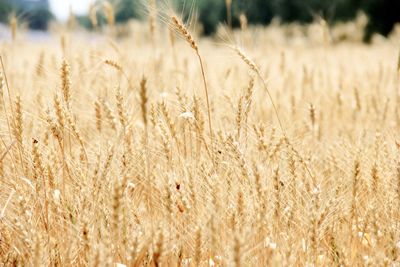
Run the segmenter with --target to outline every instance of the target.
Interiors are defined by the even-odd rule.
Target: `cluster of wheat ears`
[[[0,78],[0,259],[3,266],[264,266],[398,266],[400,259],[400,97],[398,53],[395,43],[386,39],[372,45],[353,43],[330,44],[327,39],[328,27],[321,25],[321,42],[311,42],[307,35],[300,43],[280,38],[281,27],[248,28],[242,16],[242,29],[229,34],[242,39],[248,54],[237,46],[215,45],[208,39],[195,38],[177,16],[170,16],[165,35],[151,18],[149,31],[145,24],[135,28],[132,37],[119,39],[95,35],[95,43],[85,35],[65,32],[47,42],[31,42],[18,35],[16,21],[11,24],[14,42],[0,42],[1,63]],[[107,5],[109,25],[114,23],[112,8]]]

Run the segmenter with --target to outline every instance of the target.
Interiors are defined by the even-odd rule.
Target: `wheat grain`
[[[123,72],[123,69],[121,65],[114,61],[110,59],[108,59],[104,60],[104,62],[105,64],[110,66],[114,68],[119,71]]]

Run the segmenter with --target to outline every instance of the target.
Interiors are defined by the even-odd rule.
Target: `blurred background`
[[[196,12],[196,18],[201,27],[203,34],[210,35],[214,33],[221,22],[239,28],[241,18],[246,18],[248,24],[257,24],[268,25],[274,18],[283,23],[297,22],[302,24],[309,23],[318,19],[322,19],[330,25],[340,22],[352,20],[361,12],[367,15],[368,21],[364,35],[364,40],[368,41],[374,32],[384,35],[389,34],[396,23],[400,22],[400,0],[171,0],[173,6],[178,10],[183,10],[186,15],[192,10],[192,3],[194,3]],[[90,23],[89,12],[92,8],[103,4],[101,0],[0,0],[0,23],[4,25],[9,23],[12,17],[16,17],[19,22],[24,22],[31,30],[47,30],[52,21],[59,21],[77,25],[90,29],[94,26]],[[109,0],[114,9],[116,23],[124,23],[131,19],[145,19],[146,15],[145,6],[147,2],[152,2],[152,0]],[[102,12],[97,12],[96,15],[99,25],[104,24],[106,20]],[[159,1],[165,5],[166,0]]]

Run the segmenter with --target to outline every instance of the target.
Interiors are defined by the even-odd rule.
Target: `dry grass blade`
[[[0,158],[0,162],[2,162],[11,149],[15,143],[17,141],[13,141],[7,148],[5,152],[4,151]]]

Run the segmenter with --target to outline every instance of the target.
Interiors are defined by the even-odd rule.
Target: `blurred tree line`
[[[232,0],[231,9],[233,26],[238,28],[240,14],[246,15],[248,22],[252,24],[269,24],[273,18],[279,17],[283,23],[297,22],[304,23],[312,22],[316,17],[322,17],[331,25],[338,21],[345,21],[354,19],[359,11],[363,11],[368,15],[369,19],[365,35],[367,40],[371,37],[372,33],[377,32],[386,35],[392,30],[393,26],[396,22],[400,22],[400,0]],[[202,0],[197,3],[200,22],[203,24],[205,33],[208,34],[214,32],[219,22],[223,22],[227,23],[227,14],[226,10],[228,1],[220,0]],[[176,0],[181,3],[185,0]]]
[[[53,17],[53,16],[49,9],[49,5],[48,0],[0,0],[0,22],[4,23],[8,23],[11,16],[13,14],[21,21],[27,22],[30,29],[46,30],[49,22]]]
[[[245,14],[250,24],[269,24],[273,18],[279,17],[283,23],[297,22],[306,23],[313,21],[317,17],[322,17],[330,24],[340,21],[350,20],[354,18],[358,11],[364,11],[369,17],[369,23],[367,27],[366,38],[368,39],[373,32],[378,32],[384,35],[388,34],[396,22],[400,22],[400,0],[174,0],[170,0],[177,10],[183,10],[188,16],[193,2],[194,1],[199,21],[203,26],[204,34],[212,34],[216,29],[219,23],[227,23],[227,4],[231,3],[230,8],[233,27],[239,27],[239,14]],[[45,29],[48,22],[52,17],[49,11],[47,0],[0,0],[0,21],[5,22],[9,14],[12,10],[16,10],[23,14],[28,14],[29,25],[33,28],[41,28]],[[116,22],[124,22],[132,18],[139,18],[145,15],[143,4],[150,1],[146,0],[109,0],[115,8],[115,16]],[[77,19],[90,28],[90,22],[87,17],[81,16]],[[39,2],[43,4],[27,8],[27,2]],[[100,23],[105,21],[100,12],[98,18]],[[102,0],[95,1],[101,6]],[[165,0],[158,0],[158,2],[165,2]],[[26,2],[22,6],[20,2]]]

